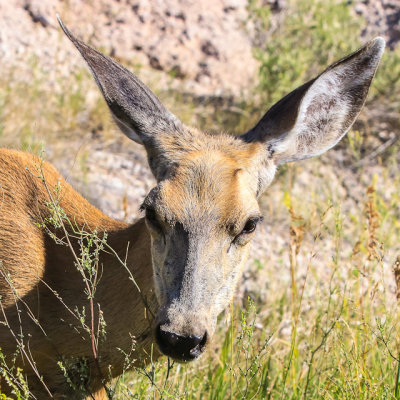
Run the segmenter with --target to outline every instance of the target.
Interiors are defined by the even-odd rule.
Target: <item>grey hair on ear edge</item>
[[[241,137],[246,142],[260,141],[265,143],[269,157],[279,164],[303,159],[319,155],[331,148],[346,134],[364,105],[369,89],[385,47],[385,42],[381,37],[377,37],[366,44],[355,52],[333,64],[318,76],[290,93],[273,106],[269,110],[255,127]]]

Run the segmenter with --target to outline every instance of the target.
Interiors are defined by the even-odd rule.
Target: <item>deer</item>
[[[385,40],[378,36],[353,53],[331,65],[319,75],[291,92],[271,107],[253,128],[237,137],[226,133],[210,134],[186,125],[167,109],[150,89],[127,69],[74,36],[59,18],[61,28],[86,62],[117,126],[128,138],[144,146],[156,185],[146,196],[141,207],[145,216],[129,224],[108,217],[75,191],[51,164],[34,155],[11,149],[0,149],[0,348],[7,361],[14,355],[16,365],[21,367],[33,399],[102,399],[106,381],[120,375],[124,370],[125,355],[129,353],[137,365],[165,355],[179,362],[195,361],[205,352],[215,333],[218,315],[231,304],[257,226],[262,219],[258,199],[271,183],[279,165],[320,155],[337,144],[349,130],[362,109],[385,47]],[[106,335],[96,347],[80,327],[73,310],[89,309],[85,283],[75,265],[79,244],[73,228],[96,233],[109,247],[98,250],[101,273],[92,302],[92,322],[101,319],[106,323]],[[79,391],[70,384],[83,362],[89,371]],[[72,222],[68,225],[46,224],[58,211]],[[12,393],[4,379],[0,385],[3,393]]]

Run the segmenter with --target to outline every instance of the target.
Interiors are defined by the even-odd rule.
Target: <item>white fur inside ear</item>
[[[371,78],[371,69],[356,70],[350,65],[344,65],[328,70],[317,79],[308,90],[301,102],[296,122],[292,130],[283,136],[282,140],[277,139],[274,145],[274,150],[278,153],[287,154],[283,162],[292,161],[317,156],[325,152],[337,144],[347,132],[351,124],[347,123],[353,107],[353,99],[348,94],[354,88],[361,85],[367,80]]]
[[[351,108],[351,100],[347,98],[343,84],[343,76],[352,71],[329,71],[316,80],[304,97],[301,103],[297,121],[293,132],[296,142],[296,148],[300,153],[307,152],[308,157],[319,155],[335,145],[346,132],[339,133],[338,130],[343,126]],[[352,77],[346,76],[345,81]]]
[[[276,165],[320,155],[338,143],[350,128],[363,106],[370,86],[385,47],[385,41],[378,37],[368,43],[360,49],[332,65],[316,78],[299,87],[279,101],[268,111],[255,127],[242,136],[246,142],[263,141],[266,145],[268,159],[273,160]]]

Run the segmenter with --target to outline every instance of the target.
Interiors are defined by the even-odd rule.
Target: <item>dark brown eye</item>
[[[239,245],[237,246],[244,245],[249,242],[250,238],[250,234],[254,232],[257,226],[257,223],[263,219],[260,215],[255,217],[249,218],[242,229],[240,233],[236,235],[232,242],[232,244]]]
[[[255,231],[257,225],[258,219],[249,219],[246,223],[241,233],[244,234],[248,234],[254,232],[254,229]]]

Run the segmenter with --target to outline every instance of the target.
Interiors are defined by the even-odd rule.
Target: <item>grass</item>
[[[261,200],[267,223],[257,238],[264,248],[263,256],[253,256],[254,265],[247,271],[248,279],[241,286],[246,295],[221,317],[218,331],[209,350],[199,362],[191,364],[173,364],[165,357],[143,368],[125,372],[116,384],[115,399],[400,399],[400,322],[391,267],[400,253],[400,178],[397,146],[393,146],[364,163],[366,143],[382,133],[366,111],[367,123],[349,133],[340,153],[282,168],[277,181]],[[229,106],[215,101],[208,104],[182,105],[190,102],[184,95],[165,96],[169,107],[189,123],[216,130],[220,128],[234,132],[243,132],[262,111],[292,89],[321,71],[332,61],[357,48],[359,33],[364,21],[350,13],[347,1],[288,1],[290,11],[277,27],[269,24],[270,11],[257,0],[250,0],[251,17],[258,28],[254,55],[260,62],[259,86],[255,92],[260,104],[239,103]],[[48,157],[54,160],[64,152],[66,144],[85,135],[91,140],[102,142],[110,139],[113,134],[104,104],[97,94],[88,101],[87,93],[96,90],[87,71],[76,71],[73,79],[67,83],[59,82],[53,93],[48,93],[46,74],[32,58],[32,76],[22,81],[12,69],[4,74],[0,83],[0,138],[2,146],[13,146],[39,153],[44,147],[61,146]],[[391,127],[398,136],[400,104],[400,47],[391,52],[386,52],[372,88],[367,109],[380,109],[381,115],[390,112],[396,122]],[[87,153],[79,160],[83,178],[87,175],[88,162]],[[2,366],[1,374],[21,373]]]

